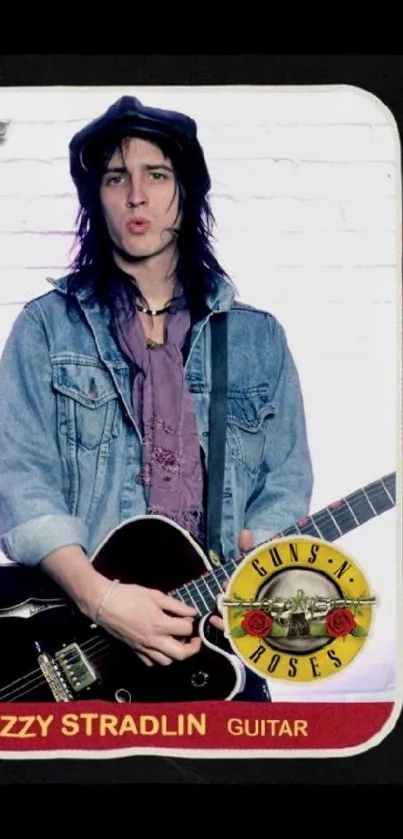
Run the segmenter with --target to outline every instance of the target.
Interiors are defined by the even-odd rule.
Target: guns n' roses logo
[[[247,666],[264,676],[290,681],[308,681],[330,677],[349,664],[360,651],[369,633],[375,599],[361,570],[353,560],[326,542],[300,536],[266,543],[247,555],[230,580],[222,602],[226,634],[234,650]]]

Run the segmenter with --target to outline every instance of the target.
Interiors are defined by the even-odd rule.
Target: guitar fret
[[[187,594],[187,598],[184,598],[188,605],[195,607],[199,614],[202,614],[199,607],[197,603],[193,597],[190,591],[190,586],[194,587],[193,584],[188,585],[184,584],[182,588],[185,592]]]
[[[336,524],[339,528],[341,533],[343,534],[354,528],[357,523],[355,516],[352,513],[351,509],[345,500],[339,502],[335,502],[334,506],[332,505],[328,508],[331,515]]]
[[[330,508],[327,508],[327,512],[328,512],[332,520],[336,526],[338,530],[340,535],[343,535],[341,530],[340,529],[336,519],[332,512]]]
[[[340,534],[338,529],[334,524],[331,517],[326,510],[324,510],[313,515],[313,520],[323,540],[331,542],[335,540]]]
[[[392,506],[393,506],[395,502],[395,498],[389,492],[385,482],[382,482],[382,484],[389,497],[390,501],[392,502]]]
[[[301,535],[306,535],[313,536],[317,535],[320,537],[321,535],[315,523],[311,517],[302,523],[300,522],[298,526],[300,531]],[[286,531],[284,535],[288,535],[288,531]],[[291,534],[296,531],[291,531],[290,536]]]
[[[360,525],[359,524],[359,521],[356,516],[353,508],[349,502],[348,496],[345,500],[347,506],[352,515],[355,525]],[[354,525],[352,526],[353,528],[354,526]]]
[[[173,596],[177,594],[179,598],[189,605],[192,605],[190,594],[189,594],[186,586],[185,584],[172,592],[169,593]]]
[[[271,542],[277,538],[291,536],[298,533],[320,538],[331,543],[344,534],[394,506],[395,502],[396,473],[391,473],[380,480],[372,483],[331,504],[325,508],[287,528],[283,531],[267,538],[266,542]],[[231,579],[233,573],[246,555],[242,554],[235,559],[229,559],[223,564],[201,575],[198,579],[183,585],[172,593],[196,609],[200,617],[215,608],[216,597],[225,590],[225,583]]]
[[[278,534],[277,533],[278,537],[286,537],[292,535],[294,535],[297,531],[295,526],[292,526],[283,531]],[[274,539],[277,537],[273,537]]]
[[[391,492],[391,495],[393,499],[393,503],[395,503],[396,480],[396,474],[395,472],[383,477],[381,480],[382,485],[384,486],[388,485]]]
[[[210,587],[207,581],[209,576],[210,575],[205,575],[203,579],[204,579],[204,583],[207,589],[210,598],[213,604],[215,603],[215,594],[220,593],[218,592],[213,592]],[[213,583],[213,579],[212,577],[212,581]]]
[[[207,612],[208,612],[208,606],[199,588],[199,584],[200,584],[202,578],[200,576],[199,579],[194,581],[193,584]]]
[[[215,574],[215,578],[219,586],[219,592],[216,593],[222,593],[224,589],[223,585],[227,582],[229,578],[226,571],[225,572],[223,566],[221,566],[216,570]],[[212,576],[214,572],[211,572]]]
[[[364,490],[360,490],[352,495],[348,496],[351,508],[354,509],[355,514],[359,524],[362,524],[372,518],[377,514],[370,502]]]
[[[382,486],[382,491],[379,484],[374,484],[367,487],[367,494],[370,499],[372,506],[374,507],[377,514],[384,512],[390,508],[390,495]]]
[[[195,584],[198,591],[205,607],[208,612],[212,605],[210,601],[211,597],[207,586],[204,578],[202,575]],[[204,585],[204,592],[201,590]],[[207,600],[206,597],[206,592],[207,594]]]
[[[369,505],[372,512],[372,517],[376,516],[377,514],[376,510],[372,504],[367,492],[364,489],[363,491],[364,493]]]
[[[202,597],[197,585],[197,581],[193,581],[191,585],[194,592],[193,597],[194,603],[200,615],[205,614],[207,608],[205,602]]]
[[[205,577],[206,584],[207,584],[209,589],[215,597],[222,592],[222,588],[218,580],[219,574],[217,570],[216,575],[212,572],[209,572]]]

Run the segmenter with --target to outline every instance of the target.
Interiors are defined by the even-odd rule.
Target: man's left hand
[[[251,530],[243,529],[240,534],[238,541],[239,549],[242,553],[246,553],[253,549],[253,536]],[[210,620],[211,625],[218,629],[222,631],[224,630],[224,623],[222,617],[217,615],[212,615]],[[222,615],[222,611],[220,608],[220,595],[217,601],[217,606]],[[223,590],[225,590],[226,586],[225,584]]]

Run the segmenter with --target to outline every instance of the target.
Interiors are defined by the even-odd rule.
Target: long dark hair
[[[77,292],[85,291],[87,299],[95,301],[113,313],[122,293],[126,292],[133,302],[140,294],[132,277],[117,269],[112,257],[112,245],[103,215],[99,194],[102,175],[111,156],[118,147],[122,150],[124,143],[132,136],[136,136],[135,132],[122,138],[111,138],[91,166],[79,188],[80,207],[76,221],[76,234],[73,248],[77,251],[70,265],[71,271],[67,282],[69,297],[74,298]],[[170,159],[174,170],[179,199],[179,211],[183,217],[180,227],[176,232],[177,246],[176,276],[182,288],[189,308],[195,314],[203,310],[206,294],[214,290],[217,274],[233,285],[232,281],[219,263],[214,252],[213,239],[215,220],[210,204],[199,183],[195,172],[190,170],[185,154],[180,154],[178,148],[162,138],[142,133],[142,137],[158,145],[165,157]]]

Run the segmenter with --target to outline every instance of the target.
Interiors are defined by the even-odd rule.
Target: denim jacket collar
[[[127,412],[135,423],[130,406],[130,400],[128,372],[128,365],[119,348],[111,338],[109,326],[105,319],[105,313],[100,304],[88,301],[88,292],[84,289],[76,294],[77,299],[94,338],[100,358],[110,372],[115,382],[115,386],[123,399]],[[213,313],[228,311],[231,307],[234,297],[234,290],[231,284],[220,275],[215,274],[215,287],[211,293],[206,296],[207,313],[201,320],[194,324],[191,334],[188,356],[185,368],[187,377],[190,384],[197,386],[203,381],[210,382],[210,370],[205,365],[205,359],[203,335],[206,324]],[[60,293],[67,294],[67,288],[68,274],[59,279],[48,278],[48,282]]]
[[[224,312],[230,309],[234,299],[235,291],[233,287],[229,281],[217,273],[213,274],[215,282],[215,288],[206,295],[206,306],[213,312]],[[67,285],[69,274],[57,279],[49,277],[46,279],[55,289],[62,293],[67,293]],[[85,290],[81,290],[76,296],[82,307],[87,308],[87,294]]]

